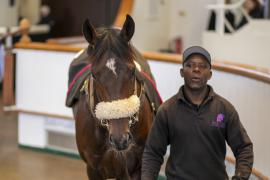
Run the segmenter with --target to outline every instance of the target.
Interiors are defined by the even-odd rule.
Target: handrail
[[[227,72],[243,76],[258,80],[270,84],[270,71],[269,69],[260,67],[252,66],[236,63],[226,61],[214,60],[212,64],[212,69],[220,71]],[[77,52],[78,52],[83,49],[82,48],[73,46],[71,45],[49,44],[41,43],[17,43],[14,48],[25,49],[34,49],[52,51]],[[180,64],[182,61],[182,56],[180,55],[162,53],[154,52],[142,52],[143,56],[147,59],[151,59],[151,60],[167,62]]]
[[[48,43],[49,44],[36,42],[28,43],[24,43],[18,42],[20,43],[16,43],[14,47],[16,48],[23,49],[34,49],[38,50],[53,51],[71,52],[78,52],[83,49],[82,48],[73,46],[71,45],[52,44]]]
[[[238,2],[231,4],[223,4],[225,3],[221,4],[213,4],[207,5],[207,9],[212,9],[210,10],[218,9],[233,10],[238,8],[242,6],[245,1],[246,0],[239,0]]]
[[[0,37],[0,42],[3,42],[6,38],[11,37],[18,35],[22,34],[21,33],[26,31],[30,29],[28,27],[26,28],[18,28],[14,31],[10,32],[9,33],[7,29],[7,32],[5,34]]]

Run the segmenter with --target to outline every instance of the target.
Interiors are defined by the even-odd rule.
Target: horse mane
[[[112,55],[118,59],[122,60],[120,61],[125,61],[125,63],[132,63],[135,58],[135,54],[134,49],[130,42],[126,42],[120,35],[120,30],[111,28],[97,28],[97,37],[94,46],[89,45],[88,48],[88,55],[90,56],[90,60],[92,61],[93,66],[95,66],[95,69],[99,69],[99,67],[102,67],[106,62],[107,61],[100,62],[100,61],[105,58],[102,57],[107,54]]]

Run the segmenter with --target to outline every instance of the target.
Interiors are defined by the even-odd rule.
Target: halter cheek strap
[[[95,114],[92,107],[94,106],[94,102],[93,87],[93,79],[92,75],[89,76],[91,77],[85,80],[83,85],[81,89],[80,88],[80,92],[84,92],[85,94],[88,98],[88,103],[90,108],[89,108],[93,116],[95,117]]]

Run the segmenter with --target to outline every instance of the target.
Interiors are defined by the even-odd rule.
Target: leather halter
[[[94,99],[94,78],[91,73],[89,78],[85,80],[84,84],[81,89],[82,92],[83,90],[88,97],[89,108],[93,117],[99,120],[101,125],[107,128],[108,128],[110,119],[98,119],[95,114],[94,108],[95,104]],[[139,111],[133,115],[128,117],[129,119],[129,126],[131,126],[137,122],[139,117]],[[136,76],[133,77],[135,77],[134,86],[134,91],[133,95],[137,95],[138,92],[137,91],[138,82],[137,81]],[[140,89],[139,99],[141,103],[141,98],[144,91],[144,87],[143,83],[140,83],[141,88]]]

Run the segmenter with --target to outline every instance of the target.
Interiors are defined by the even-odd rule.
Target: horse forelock
[[[104,67],[105,67],[108,60],[114,58],[117,64],[117,61],[121,61],[121,63],[129,64],[134,64],[133,61],[135,58],[135,53],[132,46],[129,42],[127,42],[120,36],[120,32],[118,29],[106,28],[98,28],[97,31],[97,38],[93,47],[91,46],[88,47],[88,53],[92,62],[93,66],[92,67],[96,70],[94,71],[98,71]]]

